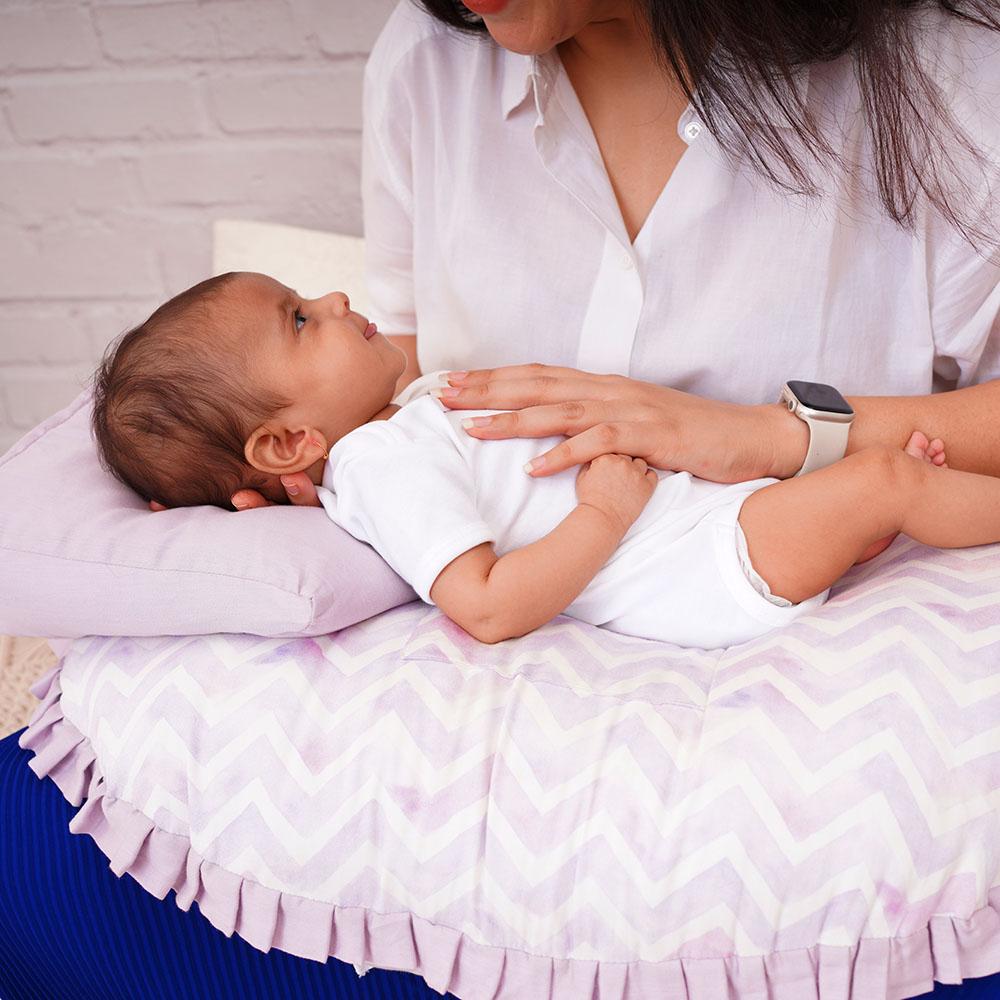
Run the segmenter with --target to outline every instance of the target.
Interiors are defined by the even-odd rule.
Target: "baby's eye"
[[[299,310],[295,310],[295,317],[296,329],[297,331],[301,329],[300,320],[303,325],[306,321],[306,317],[303,316]]]

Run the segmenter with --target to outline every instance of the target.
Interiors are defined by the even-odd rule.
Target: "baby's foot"
[[[904,451],[914,457],[922,459],[940,468],[948,468],[945,458],[945,452],[942,440],[937,438],[929,441],[924,433],[918,430],[913,432],[907,443],[904,447]]]

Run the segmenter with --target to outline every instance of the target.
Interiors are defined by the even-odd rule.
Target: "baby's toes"
[[[943,467],[947,468],[945,448],[942,440],[936,438],[930,442],[927,453],[930,461],[938,467]]]
[[[916,458],[927,459],[928,440],[922,432],[918,431],[914,431],[904,447],[904,451],[908,454]]]

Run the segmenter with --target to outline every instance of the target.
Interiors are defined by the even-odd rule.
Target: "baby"
[[[420,378],[393,399],[406,356],[351,307],[340,291],[310,301],[261,273],[231,273],[204,281],[166,303],[109,349],[95,377],[93,428],[105,466],[141,496],[170,506],[214,504],[231,509],[229,497],[247,487],[279,502],[286,498],[278,477],[305,470],[331,519],[378,551],[424,601],[436,605],[473,636],[487,644],[523,635],[562,613],[622,633],[699,648],[724,647],[751,639],[821,606],[831,585],[878,540],[900,531],[935,547],[973,546],[1000,540],[1000,479],[939,467],[941,448],[916,431],[904,449],[879,446],[860,450],[825,468],[791,479],[721,484],[648,468],[642,459],[610,454],[539,480],[524,475],[524,463],[563,438],[477,440],[460,429],[463,419],[497,411],[451,411],[430,393],[436,373]]]

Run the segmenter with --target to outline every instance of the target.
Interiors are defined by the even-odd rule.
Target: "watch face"
[[[812,409],[824,412],[846,414],[854,414],[853,410],[838,390],[832,386],[826,384],[806,381],[790,380],[787,385],[803,405]]]

